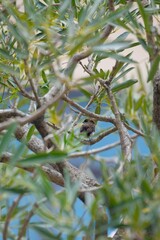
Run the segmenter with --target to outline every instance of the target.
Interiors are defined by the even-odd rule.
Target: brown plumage
[[[93,132],[95,132],[95,124],[96,124],[94,120],[90,119],[85,119],[83,122],[83,123],[80,129],[80,133],[84,132],[85,134],[86,132],[86,136],[89,137],[90,137]]]

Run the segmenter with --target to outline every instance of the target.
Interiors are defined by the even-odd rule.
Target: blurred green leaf
[[[44,83],[48,83],[47,77],[44,70],[42,70],[42,76]]]
[[[112,87],[112,91],[115,92],[117,92],[121,90],[129,87],[138,82],[138,80],[133,79],[129,79],[131,80],[128,80],[122,83],[115,85],[117,86]]]
[[[36,155],[32,155],[29,157],[25,159],[19,161],[18,164],[19,165],[24,167],[25,165],[25,167],[30,166],[34,166],[36,164],[53,163],[55,163],[60,162],[65,160],[66,157],[67,159],[67,153],[65,151],[55,150],[49,153],[39,153]]]
[[[137,0],[138,5],[140,13],[144,23],[146,32],[147,32],[151,31],[149,30],[150,28],[149,17],[146,12],[145,8],[140,0]]]
[[[0,72],[4,72],[8,74],[10,74],[15,76],[19,76],[19,74],[18,70],[16,70],[11,66],[6,64],[0,63]]]
[[[0,6],[0,89],[1,109],[16,109],[28,114],[34,111],[31,100],[19,93],[11,75],[15,75],[25,90],[31,94],[33,89],[29,81],[32,79],[39,98],[43,98],[48,91],[58,85],[65,85],[67,93],[73,101],[85,106],[95,94],[98,77],[105,81],[112,79],[111,83],[112,91],[116,94],[115,98],[121,117],[121,121],[146,134],[145,137],[139,136],[132,145],[132,161],[126,162],[119,146],[113,150],[115,157],[101,157],[101,153],[84,156],[83,161],[87,161],[81,171],[90,174],[90,166],[103,185],[92,198],[90,193],[85,194],[85,205],[77,201],[78,196],[84,198],[83,192],[79,192],[80,183],[84,175],[77,176],[66,174],[64,180],[65,190],[57,188],[39,166],[53,164],[69,159],[67,152],[74,153],[88,150],[77,136],[79,132],[79,122],[70,130],[72,124],[77,116],[77,112],[70,108],[68,103],[60,99],[47,109],[44,117],[47,122],[52,121],[61,129],[57,130],[49,128],[54,136],[53,140],[59,148],[49,153],[36,153],[37,149],[33,148],[34,154],[28,147],[28,142],[34,135],[39,139],[41,136],[32,124],[22,126],[22,130],[29,127],[29,131],[23,137],[22,142],[17,143],[13,131],[7,129],[1,132],[0,137],[1,141],[0,146],[1,153],[10,152],[10,162],[0,164],[1,184],[0,195],[2,211],[2,222],[5,222],[9,207],[15,194],[24,194],[23,198],[13,212],[8,229],[7,239],[16,239],[18,231],[32,207],[32,203],[38,201],[39,207],[33,213],[33,217],[26,227],[26,233],[22,238],[31,238],[30,229],[34,230],[42,239],[67,239],[71,240],[85,236],[89,238],[95,238],[94,233],[103,229],[106,235],[109,226],[113,226],[124,230],[125,236],[120,237],[128,239],[133,238],[149,240],[160,240],[160,213],[159,200],[160,196],[159,171],[159,154],[160,144],[159,133],[152,123],[152,88],[146,82],[147,78],[149,82],[155,77],[158,70],[160,42],[158,16],[159,18],[159,1],[152,1],[144,6],[142,1],[114,0],[114,11],[110,11],[111,2],[102,0],[68,0],[64,1],[36,0],[24,0],[21,7],[11,1],[2,0]],[[101,86],[88,110],[93,113],[113,117],[113,107],[105,89]],[[110,123],[98,121],[96,128],[96,137],[111,129]],[[119,138],[118,131],[102,140],[96,144],[105,145]],[[89,75],[81,68],[86,77],[80,77],[78,64],[79,59],[93,74]],[[82,59],[76,58],[77,54],[89,49],[88,58]],[[109,25],[113,27],[111,32],[106,39],[102,39],[104,29],[109,29]],[[141,47],[151,57],[139,56]],[[105,224],[106,208],[110,215],[109,223]],[[99,206],[105,207],[104,215],[98,214]],[[139,83],[132,87],[138,80],[133,79],[137,70]],[[91,181],[87,177],[82,182],[90,185]],[[28,172],[24,167],[32,167],[27,170],[35,168],[34,172]],[[78,165],[78,159],[74,159],[72,163]],[[3,226],[0,225],[0,232],[4,231]],[[120,171],[122,163],[125,171]],[[1,124],[3,124],[3,115],[1,115]],[[83,119],[90,117],[84,114]],[[107,151],[104,155],[113,154]],[[137,50],[139,55],[134,57]],[[38,215],[40,220],[35,221]],[[95,226],[95,217],[98,222]],[[71,68],[67,69],[71,62]]]
[[[51,230],[47,229],[45,225],[44,224],[44,228],[43,226],[37,226],[39,225],[35,226],[32,226],[31,224],[31,228],[33,229],[38,233],[39,233],[40,236],[45,238],[46,240],[55,239],[59,240],[62,238],[57,236],[59,235],[53,234],[53,232]]]
[[[98,46],[93,47],[93,50],[96,52],[104,52],[110,50],[114,51],[121,50],[125,49],[130,47],[131,43],[131,41],[124,41],[126,42],[122,41],[114,41],[109,43],[103,44],[102,44]]]
[[[150,197],[154,196],[153,195],[152,190],[150,185],[147,181],[146,179],[143,179],[141,183],[141,187],[144,195],[145,194],[146,194]]]
[[[0,56],[4,58],[5,59],[7,59],[13,61],[14,60],[13,56],[10,55],[9,52],[3,49],[0,49]]]
[[[159,69],[160,60],[160,56],[157,56],[154,60],[151,66],[150,72],[149,73],[147,82],[151,81],[152,79],[152,82],[156,74]]]
[[[113,82],[115,82],[119,80],[120,79],[121,79],[128,73],[134,69],[134,67],[130,67],[132,68],[125,69],[127,70],[121,69],[122,73],[120,73],[116,78],[115,76]]]
[[[34,133],[35,129],[35,126],[34,125],[30,127],[26,137],[26,141],[29,142],[31,138]]]
[[[17,187],[0,187],[0,191],[1,193],[6,192],[16,194],[23,194],[28,193],[28,190],[23,188]]]
[[[84,95],[88,98],[92,96],[92,93],[88,91],[84,88],[81,88],[80,86],[80,90],[83,94]]]
[[[10,159],[10,165],[15,166],[13,165],[17,165],[16,164],[25,152],[27,149],[28,151],[28,149],[25,143],[22,143],[21,145],[17,147],[18,148],[14,150],[14,155],[13,153]]]
[[[1,155],[8,150],[8,143],[11,141],[12,137],[12,133],[13,135],[17,127],[17,124],[15,123],[10,125],[8,129],[4,136],[2,138],[0,145],[0,155]]]
[[[100,102],[99,102],[96,107],[95,112],[96,114],[100,114],[101,112],[101,106]]]
[[[7,81],[9,85],[15,89],[17,89],[17,86],[12,78],[9,78]]]

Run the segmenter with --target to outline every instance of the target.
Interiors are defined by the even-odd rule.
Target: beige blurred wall
[[[126,79],[129,78],[135,78],[139,77],[138,74],[138,69],[140,69],[142,80],[144,80],[144,82],[146,82],[148,69],[148,55],[146,51],[144,50],[142,46],[137,46],[131,49],[127,50],[120,54],[126,55],[132,51],[132,57],[137,63],[133,65],[134,67],[134,69],[126,75]],[[102,68],[105,71],[112,68],[115,62],[115,60],[110,58],[111,59],[103,60],[102,60],[98,66],[98,69]],[[87,75],[79,64],[78,64],[74,73],[74,78],[77,79],[85,77]],[[108,39],[107,41],[110,42],[117,38],[123,31],[121,30],[116,30]],[[160,35],[160,16],[158,17],[157,15],[157,20],[155,17],[154,22],[154,24],[159,32]],[[17,7],[22,11],[24,10],[23,5],[23,0],[17,0],[16,3]],[[67,59],[62,57],[63,60],[62,59],[63,68],[67,63]],[[134,41],[136,41],[135,37],[134,36],[130,34],[128,38]],[[88,62],[86,58],[83,62],[85,64],[89,63]],[[134,3],[133,6],[134,9],[136,7],[136,3]],[[42,2],[44,1],[42,0],[41,0]]]

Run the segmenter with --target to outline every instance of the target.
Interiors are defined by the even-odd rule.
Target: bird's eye
[[[82,122],[84,123],[89,121],[90,120],[86,119]]]

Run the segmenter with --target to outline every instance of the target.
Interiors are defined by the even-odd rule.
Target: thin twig
[[[88,49],[80,53],[76,54],[72,57],[68,63],[68,64],[64,72],[66,76],[67,75],[71,75],[69,74],[74,70],[76,66],[79,61],[86,58],[91,55],[92,52],[91,49]]]
[[[35,97],[31,96],[22,86],[19,81],[18,81],[14,75],[12,75],[12,77],[15,83],[18,87],[20,91],[23,96],[28,98],[29,99],[33,101],[35,101]]]
[[[118,141],[116,142],[103,147],[96,149],[91,150],[89,151],[85,151],[73,153],[69,154],[68,158],[69,157],[70,158],[74,158],[79,157],[86,156],[98,153],[104,151],[111,149],[121,144],[121,141]],[[129,138],[133,139],[139,136],[136,134],[131,137]]]
[[[114,65],[110,74],[108,82],[111,83],[115,75],[115,70],[116,72],[118,65],[119,67],[119,61],[116,61],[115,65]]]
[[[64,159],[64,163],[66,171],[68,171],[73,182],[79,181],[79,176],[83,175],[83,180],[82,178],[80,189],[90,187],[97,186],[99,185],[97,181],[96,180],[91,178],[85,173],[84,173],[80,170],[74,166]],[[51,164],[53,165],[48,165],[51,167],[46,169],[44,165],[42,168],[45,172],[46,171],[47,174],[52,181],[62,186],[64,185],[64,180],[62,174],[63,173],[59,173],[59,169],[57,165],[55,164]],[[43,152],[44,152],[44,144],[42,140],[33,135],[27,144],[28,148],[34,152],[36,153]],[[19,127],[16,133],[16,137],[18,141],[24,141],[22,140],[26,138],[28,132],[28,128],[26,126],[22,127]]]
[[[87,189],[88,187],[99,186],[99,184],[96,180],[91,178],[85,173],[84,173],[80,170],[74,166],[64,159],[65,163],[64,162],[65,168],[70,174],[71,179],[75,182],[78,181],[80,176],[83,175],[82,181],[81,182],[80,189]],[[52,164],[52,167],[50,164],[49,167],[42,166],[43,172],[44,170],[49,177],[51,181],[61,186],[64,186],[64,180],[62,175],[59,171],[59,169],[57,165],[56,164]],[[27,142],[27,145],[30,150],[36,153],[39,153],[44,152],[44,148],[45,148],[43,141],[41,140],[37,137],[33,135],[32,135],[31,139]],[[22,126],[24,127],[18,127],[17,131],[16,131],[15,135],[18,141],[22,141],[26,138],[28,131],[28,127],[26,126]],[[28,168],[24,170],[27,170],[32,171],[32,169]],[[83,197],[82,194],[81,197]]]
[[[55,7],[56,6],[60,6],[62,4],[58,3],[55,3],[51,5]]]
[[[42,170],[47,176],[50,180],[52,182],[60,186],[64,186],[64,179],[61,173],[60,173],[52,167],[49,165],[45,166],[47,165],[43,165],[40,167]],[[8,153],[4,153],[0,158],[0,163],[10,164],[9,163],[9,162],[11,158],[13,155],[11,153],[7,152]],[[23,167],[19,165],[21,164],[16,164],[15,167],[25,170],[25,171],[33,173],[35,169],[37,166],[33,167],[35,166],[29,167]],[[32,147],[34,148],[33,145]]]
[[[118,130],[116,129],[118,128],[114,127],[110,129],[102,133],[101,133],[95,138],[88,140],[85,139],[81,141],[83,144],[88,145],[92,145],[98,142],[103,139],[103,138],[116,131]]]
[[[112,70],[109,78],[110,79],[105,82],[110,84],[113,79],[113,77],[117,68],[119,64],[119,63],[117,60],[113,68],[112,69]],[[132,128],[132,127],[125,123],[124,122],[125,127],[130,130],[138,134],[139,135],[144,137],[146,135],[144,134],[140,131],[136,129]],[[89,75],[93,75],[94,73],[93,71],[89,69],[84,65],[83,65],[81,61],[80,64],[83,68]],[[86,145],[88,142],[88,146],[90,141],[90,144],[92,144],[92,140],[91,140],[87,142],[85,140],[83,141]],[[104,81],[102,84],[102,80],[98,78],[97,81],[98,79],[99,83],[100,81],[104,88]],[[105,87],[106,89],[106,86]]]
[[[30,77],[29,79],[30,85],[32,89],[35,99],[37,103],[37,106],[40,107],[41,105],[41,103],[37,93],[36,88],[34,84],[32,79]]]
[[[117,142],[110,144],[106,146],[100,147],[102,148],[94,149],[89,151],[85,151],[73,153],[69,154],[69,156],[67,157],[71,158],[75,158],[80,157],[87,156],[101,152],[111,149],[121,144],[120,140],[119,142],[118,140]]]
[[[36,90],[35,84],[33,82],[32,78],[31,78],[29,70],[28,65],[26,60],[24,60],[25,68],[25,73],[28,78],[30,85],[34,95],[35,99],[37,103],[37,106],[40,107],[41,105],[41,103]]]
[[[93,102],[96,96],[97,96],[98,90],[97,90],[94,95],[92,95],[89,101],[85,107],[83,108],[87,110],[88,108]],[[82,115],[82,112],[80,112],[72,124],[71,129],[70,129],[71,131],[73,127],[76,126],[77,123]]]
[[[26,114],[19,110],[15,109],[0,109],[0,122],[6,121],[7,118],[18,117],[25,117],[26,115]]]
[[[60,130],[60,127],[58,126],[53,123],[46,121],[46,122],[48,125],[49,126],[55,130]]]
[[[136,129],[132,127],[126,123],[124,122],[125,127],[129,130],[130,130],[135,133],[143,137],[147,136],[139,130]]]
[[[79,63],[82,67],[84,70],[84,71],[90,75],[92,75],[94,73],[90,70],[92,69],[90,69],[80,61]]]
[[[110,87],[109,83],[108,86],[103,80],[99,79],[98,80],[103,87],[105,88],[111,103],[114,115],[115,115],[116,126],[118,130],[121,141],[121,145],[122,151],[123,154],[125,159],[130,161],[131,159],[131,151],[132,143],[130,137],[124,124],[121,119],[121,116],[119,111],[118,108],[115,98],[110,88]]]
[[[106,40],[107,39],[114,28],[114,26],[113,26],[109,24],[109,25],[106,26],[101,36],[102,41],[103,40]],[[114,4],[114,0],[109,0],[108,3],[108,7],[110,11],[110,12],[114,12],[115,11]]]
[[[21,240],[23,236],[24,236],[28,225],[31,218],[34,214],[36,209],[39,207],[38,203],[34,203],[34,204],[31,211],[30,211],[26,217],[20,232],[18,236],[17,240]]]
[[[63,100],[67,102],[74,107],[80,111],[83,115],[93,118],[97,120],[106,122],[110,122],[115,125],[115,119],[111,118],[112,117],[107,117],[96,114],[89,111],[82,107],[78,104],[70,99],[70,98],[65,95],[62,98]]]
[[[18,199],[14,200],[12,206],[10,207],[7,215],[6,218],[3,231],[3,240],[7,240],[8,238],[7,234],[8,230],[8,227],[12,216],[13,212],[17,206],[19,202],[23,196],[25,194],[21,194],[16,198]]]
[[[28,115],[22,118],[23,117],[18,117],[14,119],[10,119],[7,121],[0,124],[0,131],[4,130],[5,129],[11,125],[13,123],[17,123],[21,125],[25,125],[25,124],[33,122],[33,121],[42,116],[48,107],[53,106],[51,105],[63,96],[63,95],[66,91],[65,87],[64,89],[61,90],[61,92],[57,92],[57,95],[56,96],[52,98],[53,97],[48,98],[50,99],[49,101],[44,103],[40,108],[36,110],[37,111],[32,114],[33,115]]]

